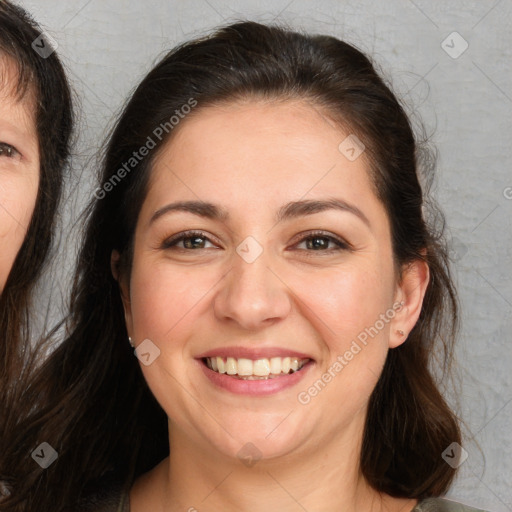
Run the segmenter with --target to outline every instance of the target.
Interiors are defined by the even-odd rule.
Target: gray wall
[[[69,69],[81,104],[80,140],[63,216],[63,227],[68,234],[84,202],[91,197],[95,151],[100,146],[108,124],[132,88],[165,50],[184,40],[206,32],[215,25],[243,17],[261,21],[283,20],[291,25],[342,37],[374,56],[409,108],[423,118],[439,151],[439,160],[436,196],[446,214],[463,308],[463,327],[457,353],[461,384],[461,411],[469,429],[463,446],[469,455],[449,496],[495,512],[512,511],[512,321],[511,237],[512,191],[511,159],[509,154],[512,117],[512,38],[510,34],[512,6],[511,0],[459,2],[406,1],[274,0],[270,1],[196,0],[189,1],[169,0],[124,1],[116,0],[35,0],[22,2],[47,29],[59,44],[59,51]],[[63,284],[73,263],[73,237],[61,240],[69,249],[57,269]]]

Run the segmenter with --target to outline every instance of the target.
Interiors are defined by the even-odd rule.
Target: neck
[[[360,426],[345,434],[342,439],[338,433],[328,441],[322,439],[323,450],[314,449],[319,443],[313,443],[299,451],[272,459],[263,458],[252,465],[246,465],[238,458],[228,457],[212,447],[202,445],[175,426],[170,426],[170,452],[173,456],[163,460],[154,470],[139,479],[131,493],[131,512],[159,511],[166,512],[206,512],[222,510],[226,512],[279,510],[283,512],[305,510],[309,512],[326,511],[360,512],[411,511],[418,501],[390,497],[371,488],[359,470],[361,436],[355,435]]]

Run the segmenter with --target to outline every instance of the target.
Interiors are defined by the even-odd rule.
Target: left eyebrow
[[[361,220],[371,229],[371,225],[365,214],[356,206],[338,198],[332,198],[323,200],[302,200],[287,203],[278,210],[276,214],[275,221],[280,222],[294,218],[310,215],[333,209],[351,213],[356,216]],[[230,217],[229,213],[222,207],[209,202],[201,201],[178,201],[167,205],[157,210],[152,216],[149,223],[151,224],[159,218],[166,214],[177,211],[182,211],[213,220],[227,221]]]
[[[369,221],[365,214],[358,208],[354,205],[349,203],[344,200],[336,198],[331,198],[323,200],[302,200],[288,203],[279,209],[276,216],[276,222],[313,214],[334,209],[351,213],[356,216],[366,224],[370,228],[371,226]]]

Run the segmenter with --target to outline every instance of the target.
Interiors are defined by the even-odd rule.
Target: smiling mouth
[[[221,357],[208,357],[202,359],[203,363],[211,370],[220,374],[225,374],[236,379],[247,380],[264,380],[277,378],[294,373],[301,370],[311,359],[302,359],[294,357],[276,357],[253,360],[245,358]]]

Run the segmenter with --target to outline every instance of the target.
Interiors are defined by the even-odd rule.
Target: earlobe
[[[430,274],[428,264],[424,261],[418,259],[407,265],[403,270],[401,283],[398,285],[395,299],[396,303],[402,304],[394,317],[390,332],[389,343],[389,348],[395,348],[403,343],[407,340],[408,335],[414,327],[421,313],[423,302],[430,278]]]

